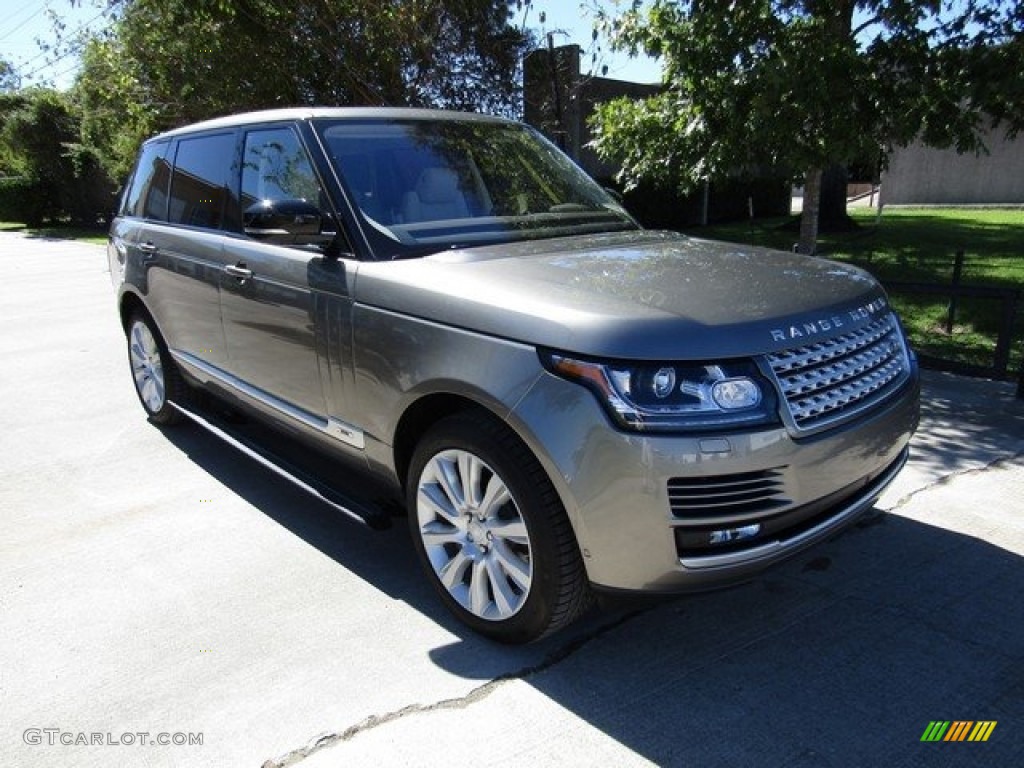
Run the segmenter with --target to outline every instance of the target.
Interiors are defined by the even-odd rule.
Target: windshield
[[[323,120],[316,125],[328,154],[366,226],[367,237],[379,258],[404,258],[457,247],[639,228],[622,206],[549,142],[525,125],[488,120],[458,119]]]

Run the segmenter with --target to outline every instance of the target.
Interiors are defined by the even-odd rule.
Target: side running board
[[[230,427],[211,416],[201,414],[189,408],[172,401],[170,405],[201,427],[315,498],[354,520],[377,530],[383,530],[391,527],[391,516],[382,509],[367,503],[358,501],[237,433],[232,431]]]

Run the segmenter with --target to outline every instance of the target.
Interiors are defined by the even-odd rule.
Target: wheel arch
[[[418,442],[434,424],[448,417],[459,413],[478,412],[483,417],[502,423],[522,440],[521,436],[496,411],[479,401],[463,395],[445,392],[435,392],[421,397],[409,405],[400,418],[395,431],[393,443],[393,455],[394,467],[401,490],[405,492],[409,467]]]
[[[418,442],[434,424],[454,414],[475,411],[485,418],[499,423],[519,440],[539,464],[567,513],[581,551],[585,549],[586,527],[566,485],[565,478],[558,474],[558,468],[538,448],[542,443],[527,429],[527,425],[510,413],[508,418],[497,408],[480,399],[447,391],[435,391],[423,395],[408,405],[398,422],[391,445],[391,464],[398,490],[404,499],[407,490],[408,472]]]
[[[131,317],[137,312],[142,312],[152,322],[158,331],[162,333],[152,314],[141,297],[133,291],[124,291],[120,297],[118,307],[120,320],[123,330],[127,333]]]

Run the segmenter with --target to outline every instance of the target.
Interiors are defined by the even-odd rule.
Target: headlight
[[[619,425],[637,431],[713,431],[778,423],[777,402],[773,388],[751,361],[695,363],[627,363],[588,361],[551,353],[541,354],[546,367],[555,374],[588,387],[593,391]]]

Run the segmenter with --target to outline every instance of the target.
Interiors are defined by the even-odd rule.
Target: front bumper
[[[551,477],[575,529],[590,580],[596,587],[624,591],[675,592],[708,589],[739,581],[844,529],[870,508],[906,461],[909,442],[919,419],[919,385],[916,369],[910,381],[888,400],[843,426],[809,437],[795,438],[784,426],[755,432],[699,436],[634,434],[616,430],[589,391],[545,373],[511,414],[510,421],[527,441]]]

